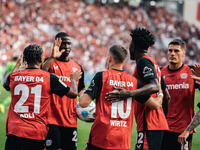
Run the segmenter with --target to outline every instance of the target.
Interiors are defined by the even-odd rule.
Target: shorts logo
[[[187,73],[184,73],[180,74],[180,76],[181,79],[185,79],[189,76],[188,75]]]
[[[47,140],[46,141],[46,146],[51,146],[52,145],[52,141],[53,140],[49,139]]]

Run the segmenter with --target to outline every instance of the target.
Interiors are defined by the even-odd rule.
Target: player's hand
[[[2,104],[0,104],[0,113],[1,111],[4,115],[5,111],[5,106]]]
[[[81,78],[82,72],[80,71],[74,71],[76,72],[72,72],[70,75],[70,79],[72,80],[75,80],[76,82]]]
[[[89,117],[89,120],[85,121],[86,122],[94,122],[95,118],[96,117]]]
[[[57,38],[54,42],[54,44],[52,52],[52,56],[50,57],[55,58],[59,58],[65,50],[61,50],[60,52],[60,48],[62,41],[62,39],[61,38]]]
[[[181,145],[185,145],[186,143],[186,139],[187,139],[189,135],[189,131],[185,131],[180,135],[178,137],[178,141]]]
[[[198,64],[193,65],[194,69],[190,69],[192,70],[192,75],[194,75],[198,77],[200,77],[200,65]]]
[[[108,101],[115,102],[127,99],[127,98],[131,97],[130,94],[131,93],[127,90],[122,88],[116,88],[115,86],[114,91],[107,93],[106,94],[105,100],[106,98]]]

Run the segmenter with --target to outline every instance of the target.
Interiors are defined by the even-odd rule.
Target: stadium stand
[[[123,45],[127,48],[129,47],[130,37],[129,33],[131,28],[140,27],[145,27],[150,30],[156,36],[156,43],[149,51],[150,56],[154,58],[160,66],[166,65],[166,53],[167,51],[166,44],[173,38],[181,37],[187,44],[187,55],[185,58],[185,63],[190,64],[199,63],[199,57],[195,54],[199,53],[200,47],[200,31],[197,27],[190,25],[180,17],[167,11],[166,9],[162,8],[150,7],[148,10],[141,7],[134,7],[130,6],[126,3],[114,4],[107,4],[103,5],[103,3],[87,4],[80,0],[69,1],[61,0],[41,0],[40,2],[36,0],[11,0],[9,1],[1,1],[0,10],[0,57],[1,63],[7,63],[13,55],[18,54],[29,44],[32,43],[40,44],[45,50],[45,56],[49,56],[51,52],[54,35],[59,31],[67,32],[73,38],[72,40],[73,48],[71,54],[76,61],[81,64],[86,72],[86,80],[91,78],[94,73],[103,69],[105,65],[105,56],[108,48],[115,43]],[[131,74],[133,71],[133,63],[128,59],[124,69],[128,70]]]

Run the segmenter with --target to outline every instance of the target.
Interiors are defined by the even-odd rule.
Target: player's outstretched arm
[[[60,46],[62,42],[61,38],[57,38],[54,42],[54,44],[51,56],[45,61],[43,67],[42,65],[42,70],[47,71],[48,71],[51,65],[55,59],[60,57],[64,51],[65,50],[61,50],[60,52]]]
[[[7,74],[3,81],[3,86],[5,89],[5,83],[9,75],[15,72],[19,69],[22,64],[23,55],[21,55],[17,61],[15,66],[8,75]]]
[[[67,94],[66,92],[66,96],[70,97],[71,98],[76,98],[78,94],[77,83],[77,82],[81,77],[82,72],[78,71],[74,71],[76,72],[72,72],[70,75],[71,85],[70,90]]]
[[[179,134],[178,141],[181,145],[185,145],[186,144],[186,140],[189,135],[189,134],[193,129],[194,131],[194,128],[198,126],[200,123],[200,109],[195,115],[192,121],[188,126],[184,132],[180,135]]]

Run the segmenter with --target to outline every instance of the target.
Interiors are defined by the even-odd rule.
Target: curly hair
[[[142,50],[146,50],[150,47],[148,46],[152,46],[154,43],[155,42],[154,37],[150,32],[150,31],[144,28],[136,28],[135,30],[131,30],[131,33],[130,34],[132,38],[132,41],[134,45]]]
[[[41,62],[41,57],[43,53],[43,51],[42,47],[36,44],[33,44],[28,46],[24,49],[23,56],[23,61],[26,61],[28,65],[34,65],[38,63],[39,62]]]

